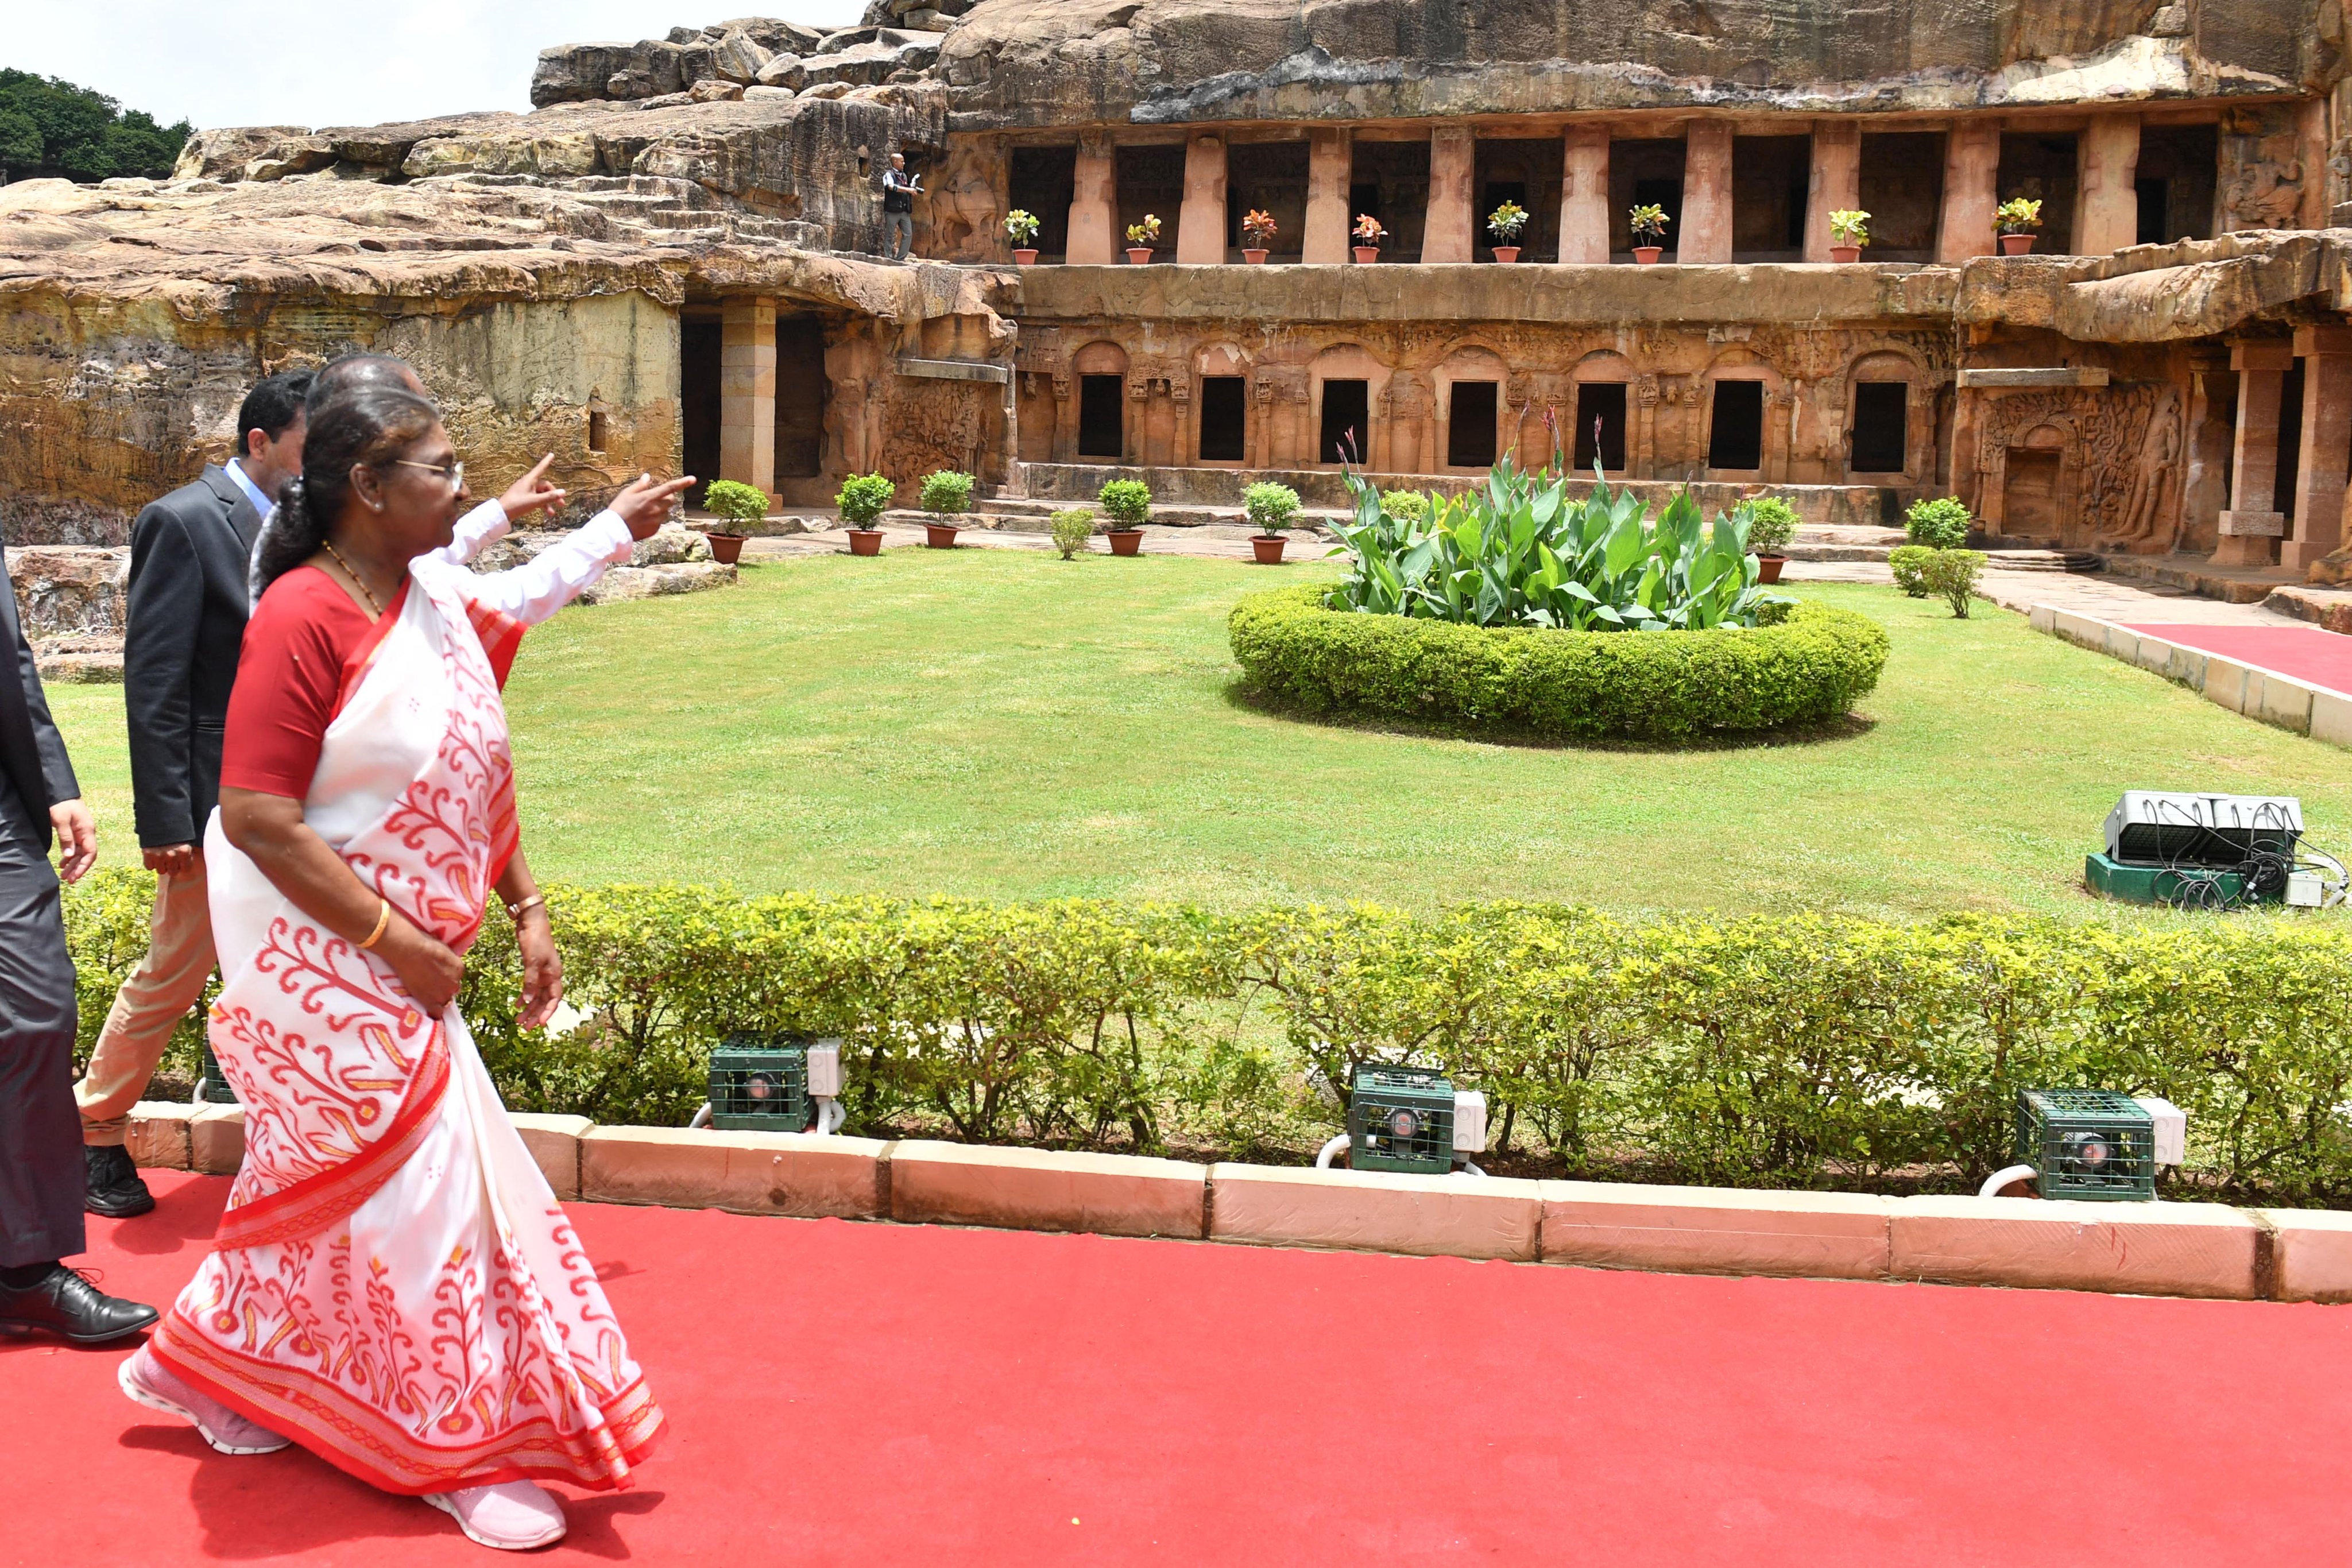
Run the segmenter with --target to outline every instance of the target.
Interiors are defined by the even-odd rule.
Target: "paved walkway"
[[[1525,1564],[1932,1565],[2119,1560],[2166,1568],[2335,1563],[2342,1554],[2352,1320],[2342,1308],[1875,1284],[1734,1279],[577,1205],[570,1209],[672,1426],[629,1493],[572,1499],[572,1537],[535,1561],[811,1564],[1250,1564],[1466,1562]],[[0,1466],[10,1501],[0,1563],[127,1568],[215,1561],[487,1568],[492,1560],[421,1503],[378,1494],[300,1450],[247,1458],[211,1454],[187,1427],[127,1404],[111,1382],[122,1353],[0,1340]],[[134,1222],[95,1221],[92,1257],[110,1290],[162,1301],[191,1275],[215,1224],[226,1180],[155,1172],[160,1210]]]
[[[1979,590],[1995,603],[2021,614],[2036,603],[2116,622],[2156,622],[2187,624],[2308,629],[2308,622],[2258,604],[2233,604],[2200,597],[2177,589],[2100,572],[2006,571],[1990,568],[1979,576]],[[1890,570],[1878,562],[1791,562],[1783,571],[1783,582],[1824,581],[1892,583]]]

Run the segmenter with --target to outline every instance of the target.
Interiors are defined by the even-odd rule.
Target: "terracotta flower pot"
[[[1246,265],[1265,265],[1269,252],[1264,248],[1244,247],[1242,253]]]
[[[2011,233],[2000,235],[1999,240],[2001,254],[2005,256],[2016,256],[2032,252],[2036,237],[2032,233]]]
[[[704,530],[704,536],[710,549],[714,560],[722,564],[737,564],[748,535]]]
[[[932,549],[956,549],[961,527],[953,524],[926,523],[927,547]]]
[[[1847,264],[1858,262],[1861,255],[1861,246],[1849,245],[1832,245],[1828,247],[1831,262],[1838,264]]]
[[[881,553],[884,536],[879,528],[853,528],[847,532],[852,554],[857,556],[877,556]]]
[[[1286,536],[1276,535],[1273,536],[1252,536],[1250,540],[1256,564],[1274,565],[1282,563],[1286,541]]]
[[[1516,263],[1522,248],[1517,246],[1496,245],[1492,247],[1495,260],[1499,264],[1507,264]]]
[[[1657,265],[1663,254],[1663,247],[1655,246],[1637,246],[1633,248],[1633,254],[1637,264],[1645,266]]]
[[[1126,256],[1129,264],[1139,265],[1149,264],[1154,253],[1150,247],[1132,246],[1127,249]]]
[[[1035,248],[1014,247],[1012,254],[1017,265],[1024,267],[1033,266],[1036,264],[1039,253]]]
[[[1106,537],[1109,542],[1113,556],[1139,556],[1143,536],[1141,528],[1114,528],[1106,530]]]
[[[1354,259],[1358,264],[1371,264],[1378,262],[1380,251],[1377,246],[1359,246],[1352,247]]]
[[[1770,554],[1759,554],[1758,559],[1759,570],[1759,583],[1769,584],[1778,583],[1786,560],[1786,557]]]

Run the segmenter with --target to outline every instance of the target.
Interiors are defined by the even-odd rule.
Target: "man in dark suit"
[[[83,1185],[72,1085],[72,1058],[77,1034],[75,976],[65,941],[58,877],[77,881],[96,859],[95,828],[49,712],[0,551],[0,1333],[51,1333],[85,1344],[135,1335],[157,1319],[152,1308],[105,1295],[61,1260],[84,1251]],[[46,855],[53,833],[60,843],[60,866],[53,873]]]
[[[134,524],[127,599],[124,685],[137,832],[146,867],[158,873],[149,950],[117,995],[75,1094],[83,1120],[88,1207],[112,1218],[146,1213],[155,1205],[124,1146],[130,1111],[145,1089],[175,1028],[199,998],[215,966],[201,841],[217,797],[225,720],[248,612],[247,570],[253,546],[280,486],[299,473],[310,371],[270,375],[252,387],[239,410],[236,455],[145,507]]]

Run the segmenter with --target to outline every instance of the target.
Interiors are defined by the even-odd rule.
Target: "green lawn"
[[[2317,839],[2336,842],[2352,811],[2352,773],[2343,751],[2231,716],[2152,675],[2030,632],[2022,619],[1982,605],[1969,622],[1884,588],[1822,585],[1798,591],[1873,614],[1890,626],[1895,652],[1855,732],[1801,743],[1678,751],[1522,747],[1290,722],[1235,699],[1223,612],[1244,591],[1298,578],[1221,560],[899,549],[877,561],[826,556],[747,570],[739,591],[567,612],[527,639],[509,693],[529,847],[541,875],[584,881],[722,880],[741,888],[947,893],[1005,899],[1079,894],[1190,900],[1228,908],[1269,901],[1375,900],[1421,907],[1481,895],[1585,901],[1614,908],[1831,909],[1903,917],[1958,909],[2085,912],[2081,861],[2123,788],[2179,788],[2300,795]],[[62,687],[52,694],[115,864],[131,845],[120,688]]]

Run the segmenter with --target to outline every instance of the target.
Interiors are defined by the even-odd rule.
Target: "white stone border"
[[[1678,1272],[2004,1286],[2242,1300],[2352,1301],[2352,1214],[2189,1203],[2116,1203],[1731,1189],[1551,1180],[1401,1176],[936,1143],[590,1124],[583,1117],[518,1114],[513,1118],[560,1198],[761,1214],[1033,1229]],[[244,1155],[242,1108],[143,1103],[133,1110],[128,1147],[144,1166],[233,1175]]]
[[[2341,747],[2352,747],[2352,697],[2282,673],[2135,631],[2128,626],[2038,603],[2027,612],[2031,627],[2148,670],[2198,692],[2227,710]]]

